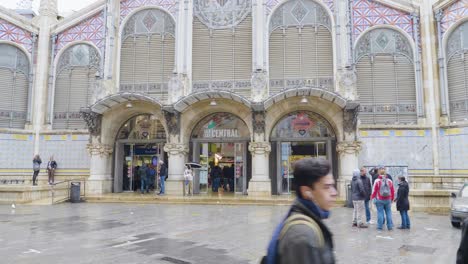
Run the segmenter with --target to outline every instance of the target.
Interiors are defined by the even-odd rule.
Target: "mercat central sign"
[[[203,137],[206,138],[236,138],[240,137],[238,129],[205,129],[204,132]]]

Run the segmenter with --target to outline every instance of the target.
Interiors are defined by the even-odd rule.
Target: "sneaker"
[[[368,225],[362,224],[361,224],[357,227],[362,228],[368,228]]]
[[[398,226],[397,229],[406,229],[406,227],[400,226]]]
[[[371,220],[366,223],[370,224],[375,224],[375,222]]]

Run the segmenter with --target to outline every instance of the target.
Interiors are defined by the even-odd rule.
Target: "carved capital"
[[[98,155],[102,157],[105,156],[109,156],[113,153],[113,149],[111,146],[103,144],[97,143],[91,143],[87,145],[87,149],[89,153],[91,156],[95,156]]]
[[[164,151],[168,153],[170,155],[185,155],[189,153],[189,148],[186,144],[170,143],[166,143],[164,146]]]
[[[271,144],[268,142],[250,142],[249,145],[248,149],[252,154],[253,155],[263,155],[267,154],[271,152]]]
[[[342,141],[344,142],[339,142],[336,147],[336,151],[340,154],[354,154],[356,155],[361,151],[362,147],[362,142],[360,141]]]
[[[268,79],[267,73],[266,71],[261,69],[257,69],[257,70],[253,72],[251,79],[252,93],[252,97],[254,101],[258,102],[262,100],[263,98],[264,93],[265,95]]]
[[[348,101],[345,108],[343,112],[343,128],[346,133],[355,133],[357,128],[357,124],[359,111],[359,103],[358,103],[354,101]]]
[[[253,112],[252,110],[252,115],[253,129],[254,133],[256,133],[260,134],[265,133],[265,111],[261,110],[254,110]]]
[[[91,111],[91,109],[87,108],[83,108],[85,109],[81,109],[80,114],[86,123],[89,131],[92,136],[99,136],[101,133],[101,131],[102,115]]]
[[[169,134],[174,135],[179,135],[180,131],[180,113],[177,111],[173,109],[166,109],[162,111],[164,117],[167,125]]]

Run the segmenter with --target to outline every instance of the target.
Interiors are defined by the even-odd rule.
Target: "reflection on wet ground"
[[[15,209],[5,205],[0,205],[0,249],[1,263],[171,263],[175,264],[204,263],[257,263],[265,251],[273,229],[282,218],[288,206],[247,206],[143,204],[82,204],[63,204],[52,206],[19,206]],[[460,238],[460,230],[451,228],[448,216],[438,216],[419,213],[411,213],[412,230],[377,231],[374,224],[368,229],[360,229],[351,227],[352,210],[347,208],[335,208],[326,223],[333,231],[338,263],[453,263]],[[395,212],[394,217],[395,226],[401,221]]]

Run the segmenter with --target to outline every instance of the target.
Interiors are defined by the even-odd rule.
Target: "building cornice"
[[[106,0],[101,0],[92,4],[87,7],[80,10],[76,12],[72,15],[64,19],[59,21],[51,27],[51,33],[53,34],[57,34],[66,30],[95,15],[105,9],[106,5]]]
[[[439,1],[435,1],[435,2],[432,6],[434,13],[435,13],[440,10],[442,10],[448,7],[454,3],[460,1],[458,0],[437,0]]]
[[[8,9],[1,6],[0,7],[0,18],[5,20],[13,24],[30,32],[38,34],[40,28],[33,24],[31,20],[29,20],[13,11]]]

